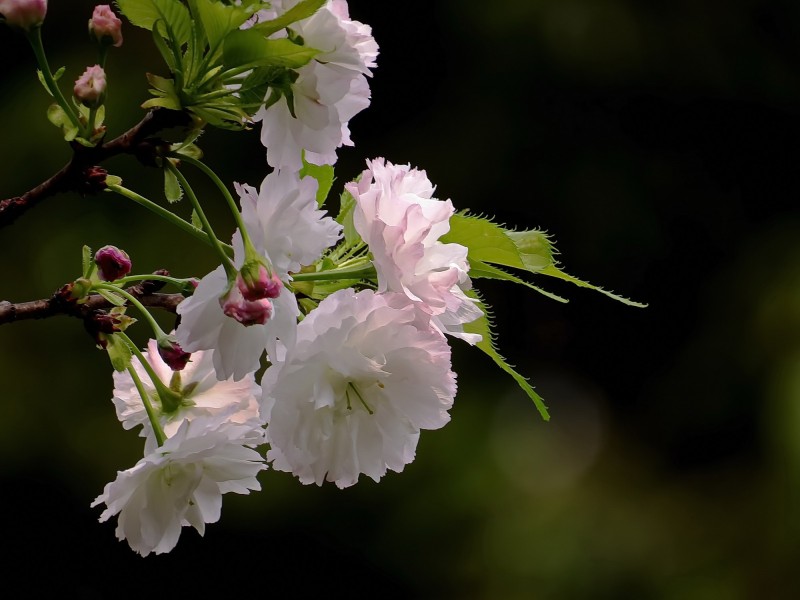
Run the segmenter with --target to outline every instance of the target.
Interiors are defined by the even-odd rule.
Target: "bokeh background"
[[[501,350],[532,382],[551,408],[552,421],[544,423],[526,396],[481,353],[455,342],[454,363],[460,386],[450,425],[421,436],[416,460],[402,473],[347,488],[303,486],[286,473],[264,472],[262,492],[248,497],[226,495],[221,522],[209,526],[204,540],[187,528],[172,554],[142,558],[114,538],[114,523],[97,524],[100,510],[88,507],[106,483],[141,457],[141,441],[119,427],[113,412],[111,368],[77,321],[59,318],[0,327],[0,551],[4,584],[27,597],[111,598],[175,592],[298,597],[322,593],[358,597],[730,599],[795,598],[800,594],[800,518],[800,220],[797,140],[800,134],[800,5],[793,0],[678,0],[668,3],[628,0],[437,0],[421,5],[351,0],[351,17],[370,24],[382,49],[372,84],[373,106],[350,122],[355,146],[340,151],[337,188],[360,172],[364,159],[379,156],[426,169],[440,197],[520,228],[542,228],[554,236],[566,271],[646,303],[647,309],[629,308],[595,293],[549,279],[537,283],[572,300],[566,306],[511,284],[476,283],[495,310]],[[140,273],[164,267],[177,275],[202,275],[216,265],[209,250],[118,197],[63,195],[46,201],[0,233],[0,300],[42,299],[79,274],[81,245],[125,247]],[[0,198],[21,194],[62,166],[70,153],[44,115],[48,102],[34,75],[34,60],[21,36],[2,28],[0,42]],[[146,33],[127,25],[124,46],[109,57],[108,134],[117,135],[138,120],[148,92],[144,72],[166,73]],[[93,2],[52,0],[44,32],[51,63],[66,66],[65,88],[96,58],[84,32]],[[259,184],[267,170],[257,135],[210,131],[200,141],[208,161],[226,180]],[[106,164],[131,187],[158,199],[160,177],[123,156]],[[194,177],[220,230],[234,227],[214,193]]]

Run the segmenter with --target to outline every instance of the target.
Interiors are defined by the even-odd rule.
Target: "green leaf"
[[[252,15],[255,7],[245,8],[239,6],[223,4],[212,0],[195,0],[194,5],[207,37],[211,52],[215,51],[219,45],[230,32],[235,31]]]
[[[180,201],[183,196],[183,191],[179,183],[177,178],[172,170],[166,167],[164,170],[165,181],[164,188],[165,196],[169,203],[175,203]]]
[[[97,289],[95,291],[109,302],[115,306],[124,306],[126,302],[126,299],[114,293],[104,289]]]
[[[52,124],[61,129],[65,140],[69,142],[74,140],[78,133],[78,127],[74,125],[72,121],[62,107],[57,104],[51,104],[47,110],[47,118]]]
[[[150,108],[161,107],[172,110],[182,110],[180,104],[176,102],[176,99],[171,97],[155,97],[157,98],[152,98],[142,103],[141,108],[148,109]]]
[[[340,208],[339,213],[335,219],[343,228],[345,243],[348,247],[352,247],[363,240],[355,229],[353,222],[353,211],[356,205],[355,198],[346,190],[340,195]]]
[[[450,231],[439,239],[444,243],[456,243],[467,247],[470,260],[474,260],[522,269],[526,269],[516,244],[507,234],[508,232],[500,226],[484,218],[470,215],[454,214],[450,220]]]
[[[549,414],[543,399],[539,396],[528,382],[526,378],[513,369],[497,351],[494,344],[494,335],[491,330],[491,318],[488,306],[482,300],[476,290],[469,290],[467,295],[478,299],[478,304],[484,315],[475,321],[464,324],[464,332],[469,333],[476,333],[482,335],[482,340],[475,345],[486,354],[504,371],[511,376],[534,403],[544,421],[549,421]]]
[[[569,300],[550,292],[540,288],[520,278],[497,267],[478,261],[470,261],[470,265],[469,276],[473,279],[483,278],[509,281],[515,283],[525,286],[547,297],[562,303],[568,303]]]
[[[125,340],[114,334],[108,335],[104,336],[107,343],[106,349],[113,367],[116,371],[121,372],[126,371],[131,364],[132,356],[131,350]]]
[[[557,278],[574,284],[577,286],[594,290],[627,305],[635,307],[644,308],[649,305],[637,302],[618,295],[593,284],[583,281],[564,272],[559,269],[553,264],[540,271],[541,274]]]
[[[116,0],[117,5],[123,14],[135,25],[153,31],[154,23],[160,20],[165,23],[174,36],[174,40],[179,46],[188,42],[192,34],[192,22],[190,14],[186,6],[178,0]]]
[[[303,0],[285,13],[272,20],[264,22],[254,25],[253,29],[258,30],[262,35],[266,37],[277,31],[281,30],[295,22],[312,16],[319,8],[325,4],[326,0]]]
[[[229,34],[225,39],[223,51],[223,62],[228,67],[240,67],[277,66],[289,68],[299,68],[310,62],[319,51],[312,48],[296,44],[287,39],[265,39],[261,33],[252,29],[235,31]]]
[[[96,266],[93,258],[93,254],[92,249],[87,245],[82,246],[82,273],[84,278],[90,278]]]
[[[53,94],[48,85],[41,70],[37,68],[37,76],[41,84],[47,93],[48,93],[52,98]],[[53,75],[53,78],[56,83],[65,72],[65,67],[61,66]]]
[[[191,223],[194,227],[198,229],[203,230],[203,225],[202,221],[197,213],[195,209],[193,209],[191,215]]]
[[[320,207],[324,204],[334,180],[334,169],[332,165],[316,165],[306,162],[303,156],[303,167],[299,173],[301,179],[309,175],[318,181],[318,189],[316,195],[316,199]]]

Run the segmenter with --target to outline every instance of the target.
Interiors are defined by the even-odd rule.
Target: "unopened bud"
[[[163,361],[174,371],[180,371],[184,369],[191,358],[191,354],[183,350],[179,343],[168,337],[158,342],[158,352]]]
[[[263,325],[270,319],[273,313],[273,308],[272,304],[268,299],[264,298],[254,301],[249,301],[245,299],[239,291],[237,287],[233,287],[226,297],[220,298],[220,304],[225,315],[232,318],[246,326],[257,325]]]
[[[47,0],[0,0],[0,14],[8,25],[20,28],[27,31],[42,24],[47,11]]]
[[[114,13],[111,9],[109,5],[99,5],[94,8],[92,17],[88,23],[89,34],[94,37],[102,44],[111,44],[116,47],[120,47],[123,42],[121,30],[122,22]]]
[[[115,246],[107,245],[98,250],[95,254],[94,260],[98,268],[98,274],[100,278],[105,281],[114,281],[126,276],[130,272],[132,264],[128,254]]]
[[[106,77],[103,68],[98,65],[94,65],[87,68],[81,76],[76,80],[74,88],[74,95],[81,103],[90,108],[95,108],[102,104],[105,95],[106,85]]]
[[[282,283],[276,274],[270,272],[264,264],[255,261],[245,264],[242,268],[236,280],[236,285],[246,300],[253,301],[259,300],[265,298],[278,298],[282,287]]]

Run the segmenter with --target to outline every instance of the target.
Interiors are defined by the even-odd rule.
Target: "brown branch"
[[[73,156],[69,163],[44,182],[20,196],[0,200],[0,228],[11,224],[22,214],[45,199],[62,192],[75,191],[85,193],[98,190],[93,167],[112,157],[121,154],[130,154],[136,156],[144,165],[155,166],[155,157],[158,146],[164,143],[156,135],[172,128],[189,126],[191,119],[185,112],[162,109],[154,109],[149,111],[141,121],[126,132],[114,139],[97,147],[89,148],[72,142]]]
[[[8,301],[0,301],[0,325],[17,321],[46,318],[59,315],[64,315],[83,319],[90,318],[94,311],[108,309],[114,306],[99,294],[91,294],[84,303],[78,304],[65,302],[55,296],[50,298],[17,303],[12,303]],[[137,297],[139,301],[147,307],[163,309],[175,314],[178,305],[185,297],[180,294],[153,293]]]

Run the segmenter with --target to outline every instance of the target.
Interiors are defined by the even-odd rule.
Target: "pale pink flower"
[[[259,424],[257,397],[260,397],[260,386],[256,383],[254,373],[250,372],[237,382],[232,379],[218,381],[213,364],[211,352],[201,350],[192,354],[191,359],[178,374],[162,359],[156,340],[150,340],[144,356],[163,384],[181,395],[180,407],[172,413],[165,412],[159,401],[155,386],[138,359],[134,357],[132,363],[150,399],[159,422],[166,436],[173,436],[183,421],[207,416],[225,416],[226,420],[236,423]],[[140,395],[129,372],[115,372],[113,376],[114,382],[113,400],[118,418],[126,430],[142,426],[140,436],[146,438],[146,454],[156,450],[157,442]]]
[[[8,25],[27,30],[42,24],[46,15],[47,9],[47,0],[0,0],[0,14]]]
[[[449,231],[449,220],[454,211],[451,201],[433,198],[435,189],[424,172],[405,165],[395,165],[381,158],[370,161],[358,182],[347,183],[346,190],[357,200],[353,215],[354,227],[369,247],[378,276],[378,292],[399,292],[414,302],[417,308],[430,316],[431,323],[441,331],[475,344],[482,339],[480,335],[463,333],[463,324],[473,321],[483,315],[473,300],[464,294],[472,286],[468,274],[467,248],[459,244],[439,242],[439,238]]]
[[[176,339],[186,351],[194,353],[200,350],[212,351],[213,362],[218,378],[224,380],[232,377],[238,381],[259,368],[261,357],[266,349],[273,351],[278,338],[288,340],[293,338],[299,312],[294,294],[284,292],[270,302],[273,312],[271,318],[262,324],[254,323],[247,326],[225,314],[220,300],[230,293],[241,294],[235,285],[230,286],[224,270],[221,266],[202,278],[193,295],[180,303],[176,309],[182,320],[175,333]]]
[[[110,42],[113,46],[118,47],[122,46],[123,40],[121,30],[122,22],[112,10],[109,5],[97,5],[94,9],[92,16],[88,23],[89,32],[101,43],[106,43]]]
[[[303,151],[308,162],[315,164],[333,164],[336,160],[336,149],[343,145],[352,145],[348,124],[351,118],[370,104],[370,92],[365,75],[370,76],[379,50],[368,26],[349,19],[347,3],[342,0],[330,0],[312,16],[293,24],[291,28],[303,37],[305,45],[322,51],[310,63],[298,69],[298,78],[292,86],[293,105],[296,118],[292,116],[285,96],[267,108],[260,108],[253,120],[262,122],[261,140],[267,151],[267,161],[273,168],[297,171],[301,168]],[[262,18],[274,18],[274,14],[282,14],[297,4],[297,0],[287,0],[273,3],[271,12],[262,14]],[[275,33],[273,37],[286,36],[284,31]]]
[[[80,102],[89,107],[97,106],[102,103],[106,88],[106,76],[103,68],[98,65],[94,65],[87,68],[81,76],[76,80],[74,88],[74,95]]]
[[[132,549],[144,557],[152,552],[159,554],[171,551],[178,541],[183,526],[192,526],[203,536],[206,524],[219,521],[223,493],[249,494],[250,490],[260,490],[257,474],[266,467],[261,456],[254,448],[263,442],[263,428],[249,424],[238,424],[215,417],[201,417],[193,420],[184,420],[171,438],[148,454],[130,469],[118,472],[115,480],[105,486],[103,493],[94,500],[92,507],[105,503],[106,507],[99,519],[102,523],[118,513],[116,535],[119,540],[127,540]]]
[[[377,295],[369,289],[358,293],[351,289],[344,289],[327,296],[298,326],[296,343],[287,346],[284,360],[269,367],[262,380],[262,416],[268,422],[267,436],[270,447],[267,457],[277,470],[293,472],[304,484],[331,481],[341,488],[353,485],[362,473],[377,481],[389,470],[399,472],[413,460],[420,430],[441,428],[447,421],[456,390],[455,375],[451,370],[450,349],[443,336],[419,321],[420,314],[407,299],[395,294]]]
[[[324,211],[320,209],[316,199],[318,184],[313,177],[300,178],[296,173],[288,171],[277,171],[269,174],[263,181],[258,191],[250,185],[234,184],[240,198],[244,223],[255,246],[271,264],[278,278],[287,279],[289,273],[299,271],[302,266],[314,263],[327,248],[335,244],[341,236],[342,227]]]

